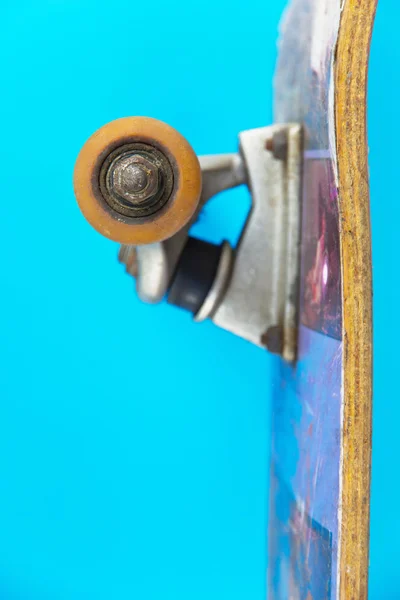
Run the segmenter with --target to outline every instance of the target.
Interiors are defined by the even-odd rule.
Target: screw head
[[[159,170],[156,164],[144,157],[138,154],[132,154],[127,156],[117,157],[110,166],[107,178],[109,190],[112,195],[119,197],[131,204],[136,205],[146,201],[157,193],[159,186]]]
[[[284,161],[287,159],[288,145],[288,136],[286,130],[282,130],[273,134],[272,138],[267,139],[265,146],[266,151],[272,152],[275,159]]]

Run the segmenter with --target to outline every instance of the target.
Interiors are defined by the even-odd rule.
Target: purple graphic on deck
[[[274,570],[277,579],[273,582],[274,598],[297,599],[328,600],[332,598],[331,592],[332,582],[332,533],[306,514],[304,512],[282,480],[279,483],[279,501],[290,508],[286,528],[281,526],[278,530],[273,532],[276,542],[280,543],[280,547],[275,547],[279,552],[275,559]],[[278,478],[276,472],[274,477]]]
[[[277,122],[301,122],[304,126],[304,178],[301,241],[300,303],[299,312],[299,359],[295,366],[277,362],[273,394],[273,438],[271,488],[269,575],[268,600],[338,600],[338,538],[342,387],[342,307],[339,202],[335,176],[336,159],[335,155],[334,56],[341,15],[341,2],[337,0],[292,0],[283,21],[278,66],[275,81],[276,94],[275,113]]]
[[[342,325],[340,254],[337,197],[334,175],[328,152],[312,151],[305,155],[301,261],[301,276],[299,354],[296,366],[281,364],[278,383],[274,389],[271,512],[270,539],[271,575],[269,598],[277,600],[332,600],[337,598],[339,483],[340,470],[342,353],[341,331]]]
[[[338,518],[340,451],[340,412],[342,345],[340,341],[305,327],[300,326],[300,354],[296,369],[282,364],[281,385],[276,388],[274,397],[272,501],[276,520],[270,525],[270,554],[279,564],[271,565],[271,572],[275,573],[275,579],[271,584],[272,598],[281,598],[330,600],[336,597],[336,579],[338,544]]]
[[[301,322],[311,328],[341,340],[341,281],[338,213],[337,190],[330,160],[321,156],[321,152],[306,153],[304,165],[304,180],[302,236],[302,266],[303,270],[301,292]]]

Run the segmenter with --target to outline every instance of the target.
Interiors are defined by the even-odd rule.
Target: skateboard
[[[121,244],[119,260],[135,280],[137,293],[144,302],[159,303],[166,297],[169,303],[191,312],[197,324],[210,318],[215,324],[276,355],[272,405],[273,411],[269,545],[268,597],[277,600],[361,599],[367,597],[371,444],[372,319],[371,247],[369,215],[368,152],[366,129],[366,91],[369,49],[377,0],[292,0],[282,20],[275,84],[275,124],[239,133],[237,153],[197,157],[187,140],[169,125],[147,117],[127,117],[105,125],[88,140],[78,157],[74,175],[75,196],[85,217],[101,234]],[[219,192],[245,184],[251,193],[252,206],[236,248],[227,242],[217,245],[192,237],[190,229],[206,203]]]

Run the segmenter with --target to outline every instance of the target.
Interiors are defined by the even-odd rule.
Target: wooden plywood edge
[[[346,0],[342,11],[335,63],[335,111],[341,241],[343,296],[343,394],[342,467],[339,575],[339,598],[349,600],[360,600],[368,597],[369,519],[371,458],[372,406],[372,285],[368,153],[366,118],[367,80],[370,43],[377,0]]]

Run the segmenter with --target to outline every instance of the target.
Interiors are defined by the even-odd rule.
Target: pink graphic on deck
[[[340,422],[342,343],[338,340],[310,329],[302,325],[300,329],[300,354],[296,369],[282,363],[281,384],[275,388],[272,460],[273,465],[272,492],[275,520],[270,529],[270,556],[276,560],[270,571],[275,573],[276,580],[271,582],[271,599],[290,598],[328,600],[336,598],[337,584],[339,480],[340,466]]]
[[[280,382],[275,389],[273,414],[272,487],[271,495],[273,520],[270,529],[270,554],[273,562],[271,566],[270,597],[274,600],[286,600],[290,598],[301,600],[331,600],[337,597],[338,532],[341,425],[342,335],[341,279],[337,190],[329,153],[312,150],[305,154],[302,231],[299,354],[296,366],[281,365]]]
[[[341,279],[337,191],[330,159],[321,157],[322,153],[314,152],[306,154],[304,166],[303,222],[302,253],[301,322],[307,326],[337,339],[341,339]]]

